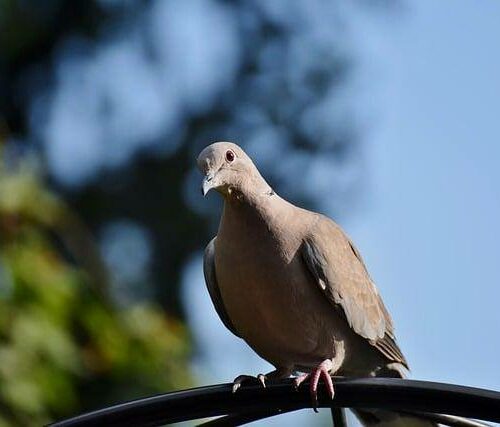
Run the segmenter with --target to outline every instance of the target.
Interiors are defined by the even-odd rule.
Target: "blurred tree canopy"
[[[373,1],[285,0],[185,0],[181,1],[151,0],[0,0],[0,228],[0,426],[34,424],[127,397],[183,386],[188,383],[189,338],[183,326],[184,315],[179,289],[183,267],[192,253],[201,250],[216,231],[218,200],[202,201],[194,161],[201,148],[216,140],[232,140],[244,146],[279,193],[316,208],[319,195],[328,194],[326,209],[339,214],[354,202],[363,180],[364,157],[348,87],[354,68],[353,42],[349,37],[349,19],[353,7],[394,7],[396,0]]]
[[[71,238],[80,239],[81,227],[76,217],[60,199],[44,187],[33,166],[26,162],[22,162],[15,167],[1,163],[0,168],[0,420],[0,425],[42,425],[52,419],[119,400],[189,385],[189,376],[185,374],[187,368],[188,344],[186,331],[181,323],[151,304],[138,304],[126,309],[115,309],[104,293],[106,288],[95,289],[95,283],[103,284],[101,274],[93,268],[83,269],[79,265],[91,265],[84,257],[93,257],[89,254],[72,253]]]

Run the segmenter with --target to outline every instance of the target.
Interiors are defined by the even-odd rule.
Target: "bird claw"
[[[306,380],[310,378],[310,383],[309,385],[312,402],[313,411],[318,412],[318,400],[317,395],[318,385],[321,378],[323,378],[329,396],[333,401],[334,395],[334,390],[333,383],[332,379],[330,375],[331,365],[331,360],[326,360],[321,363],[310,373],[303,374],[299,376],[294,379],[294,386],[297,391],[301,384]]]
[[[234,379],[232,389],[232,393],[235,393],[243,384],[244,383],[249,382],[253,382],[258,381],[258,383],[262,385],[263,388],[266,388],[266,384],[267,376],[263,374],[260,374],[255,377],[250,375],[240,375]]]
[[[261,384],[263,388],[266,388],[266,382],[267,378],[266,375],[262,374],[258,374],[257,377],[257,379]]]
[[[302,383],[309,378],[311,374],[307,373],[304,373],[294,378],[293,383],[295,389],[297,392],[299,388]]]

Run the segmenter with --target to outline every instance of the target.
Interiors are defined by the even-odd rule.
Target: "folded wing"
[[[220,318],[226,327],[236,336],[240,337],[233,325],[224,306],[217,281],[214,257],[215,255],[215,242],[217,237],[214,237],[209,243],[205,249],[203,267],[205,280],[207,288],[213,304]]]
[[[315,281],[334,308],[342,313],[352,329],[359,335],[366,339],[376,348],[391,362],[398,362],[408,368],[406,360],[396,343],[392,321],[358,251],[339,226],[325,216],[318,216],[318,219],[301,246],[301,254],[306,266],[311,273]]]

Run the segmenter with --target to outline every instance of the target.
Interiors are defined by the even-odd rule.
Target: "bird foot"
[[[233,393],[234,393],[241,387],[243,383],[253,382],[257,381],[258,383],[262,385],[263,388],[266,388],[266,384],[267,376],[263,374],[259,374],[255,377],[256,376],[246,375],[240,375],[234,379],[233,383],[232,392]]]
[[[313,411],[318,412],[318,406],[317,391],[319,382],[322,377],[324,380],[328,395],[332,400],[334,397],[334,389],[332,379],[330,375],[333,365],[331,360],[327,359],[319,364],[318,366],[309,373],[302,374],[294,379],[294,386],[297,391],[299,387],[305,380],[310,379],[310,383],[309,385],[312,402]]]

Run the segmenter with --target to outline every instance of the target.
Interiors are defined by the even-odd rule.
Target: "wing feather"
[[[350,326],[357,334],[365,338],[391,362],[398,362],[408,367],[407,363],[395,340],[394,330],[391,318],[376,288],[358,251],[339,226],[328,218],[320,215],[312,229],[304,241],[301,249],[303,259],[308,269],[312,274],[317,284],[334,307],[341,310]]]
[[[240,337],[230,319],[224,306],[220,291],[217,283],[215,263],[214,259],[215,251],[215,245],[216,237],[214,237],[207,246],[204,253],[203,268],[206,285],[213,304],[221,320],[228,329],[236,336]]]

